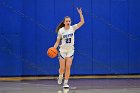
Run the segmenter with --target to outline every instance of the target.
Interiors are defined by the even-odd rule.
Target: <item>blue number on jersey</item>
[[[66,43],[71,43],[71,38],[67,38],[66,41]]]

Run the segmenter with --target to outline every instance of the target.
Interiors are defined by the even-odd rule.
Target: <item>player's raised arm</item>
[[[82,9],[80,8],[78,9],[77,7],[77,10],[80,16],[80,21],[77,25],[78,29],[79,28],[84,24],[84,18],[82,13]]]

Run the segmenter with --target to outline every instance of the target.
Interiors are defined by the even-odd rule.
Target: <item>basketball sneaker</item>
[[[68,81],[69,80],[64,80],[63,87],[64,88],[69,88]]]
[[[58,81],[58,84],[62,84],[63,76],[64,75],[59,75],[58,79],[57,83]]]

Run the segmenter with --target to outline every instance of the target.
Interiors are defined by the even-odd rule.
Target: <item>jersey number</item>
[[[71,38],[67,38],[66,41],[66,43],[71,43]]]

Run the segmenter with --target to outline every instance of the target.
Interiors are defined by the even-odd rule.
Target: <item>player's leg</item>
[[[69,87],[68,82],[70,75],[70,71],[72,63],[73,58],[69,57],[67,57],[66,60],[66,69],[65,67],[66,71],[65,74],[65,78],[63,87],[66,88],[68,88]]]
[[[70,71],[73,59],[74,51],[73,49],[72,51],[71,51],[67,53],[66,62],[66,66],[65,70],[66,68],[65,73],[65,78],[63,87],[66,88],[68,88],[69,87],[68,82],[70,75]]]
[[[58,84],[62,84],[63,76],[63,75],[65,71],[65,59],[63,58],[64,54],[60,54],[59,57],[59,62],[60,68],[59,66],[59,71]],[[63,56],[62,57],[62,55],[63,55]]]
[[[61,75],[63,75],[65,70],[65,59],[61,58],[60,57],[59,64],[60,64],[59,73]]]

